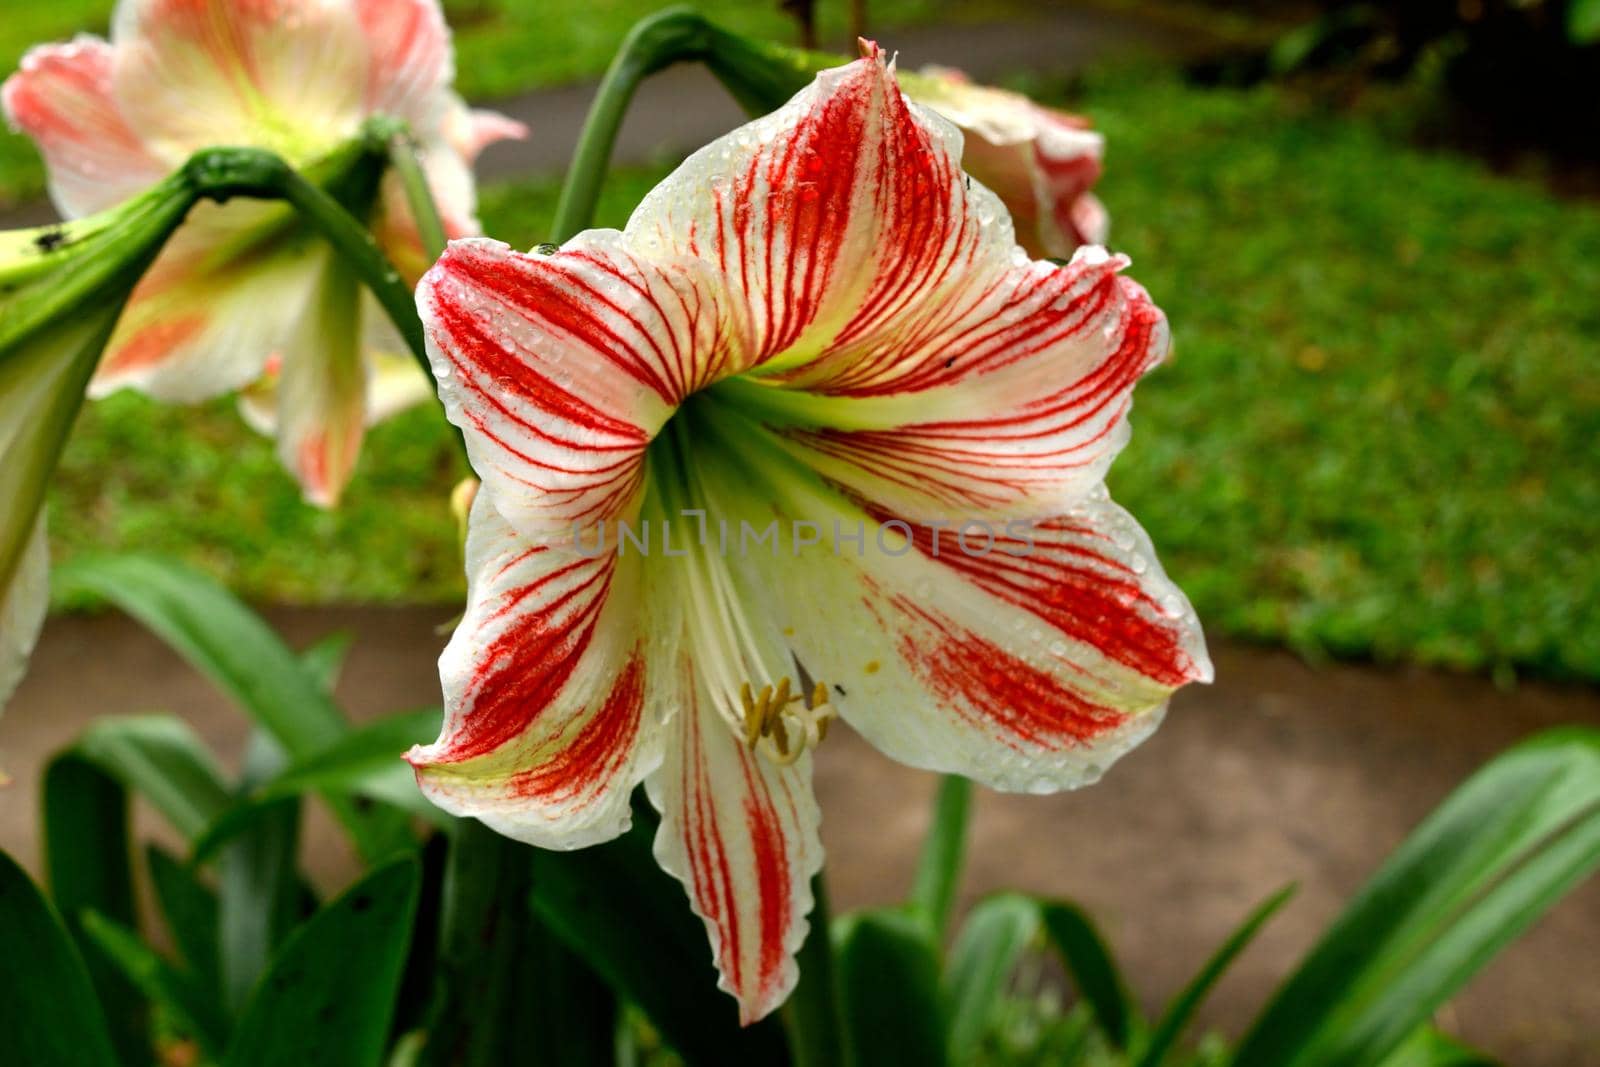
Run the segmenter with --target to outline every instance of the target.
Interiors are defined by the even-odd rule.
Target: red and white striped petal
[[[831,367],[832,379],[809,390],[760,396],[759,414],[801,460],[855,495],[891,506],[902,516],[928,519],[956,515],[1037,515],[1068,506],[1101,482],[1107,468],[1128,437],[1127,418],[1135,382],[1164,357],[1170,340],[1164,318],[1141,287],[1117,274],[1126,261],[1089,247],[1063,267],[1037,261],[1013,267],[985,291],[947,302],[915,333],[887,341],[882,349]]]
[[[364,117],[368,74],[367,41],[354,6],[346,0],[122,0],[114,15],[112,37],[115,47],[113,90],[131,127],[153,152],[175,166],[196,149],[210,145],[247,143],[271,148],[293,161],[305,161],[353,134]]]
[[[130,386],[166,401],[198,402],[242,387],[259,376],[272,353],[281,351],[297,310],[305,306],[316,278],[317,247],[281,205],[240,200],[223,205],[204,203],[196,206],[137,287],[117,326],[90,391],[97,396]]]
[[[966,133],[962,167],[1001,198],[1014,220],[1019,242],[1033,255],[1068,258],[1079,245],[1104,243],[1108,228],[1105,210],[1088,191],[1100,177],[1104,142],[1084,119],[1038,106],[1021,94],[973,84],[961,72],[944,67],[925,67],[919,74],[901,76],[902,87],[913,100],[932,107]]]
[[[1211,669],[1198,623],[1184,595],[1163,573],[1147,538],[1132,518],[1099,491],[1068,511],[1027,524],[952,522],[942,530],[906,522],[885,509],[791,491],[785,505],[796,515],[836,514],[849,534],[865,522],[864,545],[813,548],[802,566],[773,564],[767,571],[773,603],[785,616],[795,654],[813,675],[835,685],[842,714],[873,744],[899,762],[969,777],[1001,790],[1046,792],[1088,784],[1156,727],[1170,692],[1191,681],[1210,679]]]
[[[629,793],[659,760],[658,706],[674,679],[656,679],[640,620],[641,580],[638,558],[602,552],[591,558],[524,539],[496,511],[488,493],[479,492],[472,505],[467,543],[468,609],[440,660],[446,718],[439,740],[408,753],[423,792],[446,812],[477,818],[500,833],[544,848],[573,849],[608,840],[629,826]]]
[[[0,85],[0,99],[10,125],[35,140],[48,166],[51,197],[64,217],[78,217],[113,206],[161,178],[168,168],[150,153],[124,119],[111,88],[113,50],[105,40],[82,35],[69,44],[36,46],[24,56],[19,70]]]
[[[34,530],[9,579],[0,590],[0,711],[4,707],[20,683],[46,617],[48,605],[48,545],[45,516],[42,510],[34,524]]]
[[[741,1025],[759,1020],[783,1003],[800,977],[794,958],[806,939],[813,900],[809,881],[822,866],[823,854],[818,832],[820,813],[813,794],[810,754],[803,754],[789,766],[778,766],[744,744],[699,685],[685,680],[686,703],[668,724],[664,760],[647,784],[652,801],[663,817],[653,849],[658,863],[684,885],[695,913],[706,922],[721,987],[738,1000]],[[685,662],[684,675],[693,675],[693,667]]]
[[[642,201],[626,228],[636,247],[649,254],[695,254],[714,265],[730,293],[730,315],[753,359],[767,373],[802,371],[824,354],[866,346],[943,299],[950,289],[979,284],[1011,263],[1014,250],[1010,227],[997,203],[979,220],[958,165],[960,133],[938,116],[906,103],[878,47],[867,44],[868,57],[822,73],[787,105],[699,150]]]
[[[705,264],[685,258],[648,262],[629,250],[616,232],[588,231],[554,255],[525,255],[486,238],[455,241],[419,285],[418,300],[441,397],[451,421],[462,428],[474,467],[509,522],[532,537],[615,516],[640,491],[645,447],[683,397],[707,382],[739,368]]]

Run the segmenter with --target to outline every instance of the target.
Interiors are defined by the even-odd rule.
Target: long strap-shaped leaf
[[[1270,917],[1285,904],[1297,888],[1291,885],[1277,892],[1255,908],[1213,954],[1209,960],[1174,999],[1154,1029],[1138,1061],[1138,1067],[1159,1067],[1208,993],[1227,968],[1251,941]]]
[[[293,757],[307,757],[330,746],[348,731],[348,724],[317,675],[260,618],[222,586],[199,573],[166,561],[136,556],[79,558],[57,568],[53,580],[58,591],[103,597],[137,619],[226,692]],[[347,798],[330,798],[330,806],[351,833],[361,853],[370,860],[393,854],[407,842],[403,818],[384,809],[363,810]]]
[[[1600,730],[1571,728],[1549,732],[1515,747],[1488,763],[1428,817],[1364,888],[1271,1001],[1239,1048],[1234,1067],[1361,1067],[1378,1063],[1487,961],[1600,864]]]
[[[1101,1031],[1114,1048],[1126,1050],[1138,1017],[1138,1010],[1103,938],[1087,914],[1076,905],[1065,902],[1047,902],[1042,907],[1043,924],[1050,941],[1060,955],[1082,998],[1089,1006]]]
[[[980,901],[967,916],[949,953],[944,976],[944,996],[949,1008],[950,1027],[948,1043],[950,1062],[963,1065],[974,1060],[1001,998],[1008,991],[1018,962],[1038,932],[1041,922],[1039,903],[1030,898],[1015,893],[1001,893]]]
[[[7,961],[0,969],[0,1029],[7,1063],[51,1065],[55,1067],[116,1067],[117,1060],[85,966],[57,915],[25,873],[10,857],[0,852],[0,959]]]
[[[835,938],[840,1000],[848,1050],[848,1063],[855,1067],[875,1067],[880,1064],[915,1064],[919,1067],[943,1067],[947,1062],[948,1020],[940,994],[938,947],[921,917],[888,908],[851,913],[839,920]]]
[[[194,1037],[210,1058],[219,1056],[226,1042],[228,1023],[214,994],[198,977],[179,969],[142,941],[136,933],[123,924],[91,911],[82,918],[85,935],[101,948],[131,982],[153,1003],[163,1007],[181,1029]]]
[[[410,940],[420,875],[414,859],[404,859],[379,868],[308,920],[285,943],[255,991],[238,1024],[223,1067],[375,1067],[382,1062]]]
[[[42,794],[44,846],[51,895],[79,947],[121,1061],[131,1065],[151,1062],[147,1014],[142,996],[97,945],[85,937],[81,920],[90,908],[131,924],[135,914],[129,835],[128,796],[121,783],[71,750],[53,759],[45,771]],[[26,956],[8,958],[6,966],[24,971]]]

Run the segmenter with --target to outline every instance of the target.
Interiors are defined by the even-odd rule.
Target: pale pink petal
[[[334,507],[354,468],[365,428],[368,390],[367,369],[362,350],[361,293],[359,283],[340,258],[324,250],[317,265],[307,264],[315,278],[310,296],[291,324],[282,349],[282,368],[277,385],[278,402],[277,429],[279,459],[301,484],[307,501],[321,507]]]
[[[124,119],[111,90],[112,47],[103,40],[82,35],[69,44],[36,46],[24,56],[20,69],[0,86],[0,98],[10,125],[34,139],[48,166],[51,196],[64,217],[79,217],[114,205],[163,177],[168,168],[150,153]]]
[[[468,609],[440,661],[446,717],[439,741],[409,753],[424,794],[448,812],[478,818],[501,833],[545,848],[579,848],[611,838],[629,826],[629,792],[659,761],[659,736],[653,725],[661,686],[645,656],[646,638],[639,621],[639,560],[605,553],[589,557],[524,540],[495,510],[488,494],[479,492],[473,502],[467,543]]]
[[[158,155],[175,165],[197,149],[216,144],[250,144],[270,148],[299,163],[314,158],[354,134],[363,118],[368,65],[367,42],[353,6],[346,0],[122,0],[113,19],[114,92],[131,127]]]
[[[785,1001],[800,976],[794,957],[806,939],[813,900],[809,881],[822,866],[823,854],[818,832],[820,814],[811,785],[811,756],[804,754],[792,765],[778,766],[746,746],[695,683],[686,680],[683,689],[692,695],[669,724],[663,765],[647,782],[652,800],[663,816],[654,847],[658,863],[684,885],[694,910],[706,923],[721,988],[737,998],[741,1023],[747,1025],[767,1015]]]
[[[257,379],[274,352],[281,352],[290,328],[311,294],[317,273],[306,260],[305,237],[283,205],[238,200],[224,205],[199,203],[136,288],[104,355],[91,390],[96,397],[124,387],[134,387],[161,400],[195,403],[242,387]]]
[[[450,36],[437,0],[355,0],[356,13],[367,44],[369,61],[366,73],[365,106],[369,112],[389,114],[417,124],[431,121],[438,93],[447,88],[453,75]]]

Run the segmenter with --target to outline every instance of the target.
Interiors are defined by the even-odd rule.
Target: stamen
[[[828,725],[837,713],[828,699],[828,689],[825,683],[816,683],[808,704],[800,694],[792,694],[790,678],[782,677],[776,686],[763,686],[758,695],[753,695],[750,682],[742,683],[740,688],[744,733],[747,746],[759,751],[777,766],[787,766],[796,761],[802,753],[819,745],[826,736]]]

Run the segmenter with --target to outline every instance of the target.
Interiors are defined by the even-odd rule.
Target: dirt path
[[[978,804],[966,898],[1003,885],[1076,898],[1100,915],[1152,1008],[1170,997],[1250,906],[1286,882],[1300,882],[1300,895],[1242,959],[1210,1004],[1207,1021],[1235,1031],[1348,895],[1419,818],[1485,758],[1521,736],[1563,722],[1600,723],[1600,692],[1529,685],[1505,693],[1478,679],[1413,670],[1383,671],[1349,666],[1314,670],[1281,653],[1224,645],[1217,649],[1218,683],[1182,694],[1161,731],[1092,790],[1048,799],[984,794]],[[30,676],[0,723],[0,762],[17,780],[0,797],[0,846],[37,867],[36,794],[41,763],[97,714],[162,709],[182,714],[231,761],[243,738],[242,718],[159,644],[120,617],[56,619],[48,627]],[[1600,1061],[1600,987],[1593,968],[1600,946],[1600,883],[1593,883],[1564,903],[1454,1002],[1447,1023],[1517,1067],[1563,1067]],[[841,908],[895,899],[908,884],[934,780],[887,762],[847,731],[838,731],[820,753],[818,777],[834,895]],[[298,647],[338,627],[359,634],[340,694],[357,718],[436,701],[434,665],[448,608],[279,610],[270,615]],[[328,886],[347,876],[350,864],[327,821],[314,819],[313,877]],[[142,812],[143,831],[158,828],[153,816]]]

